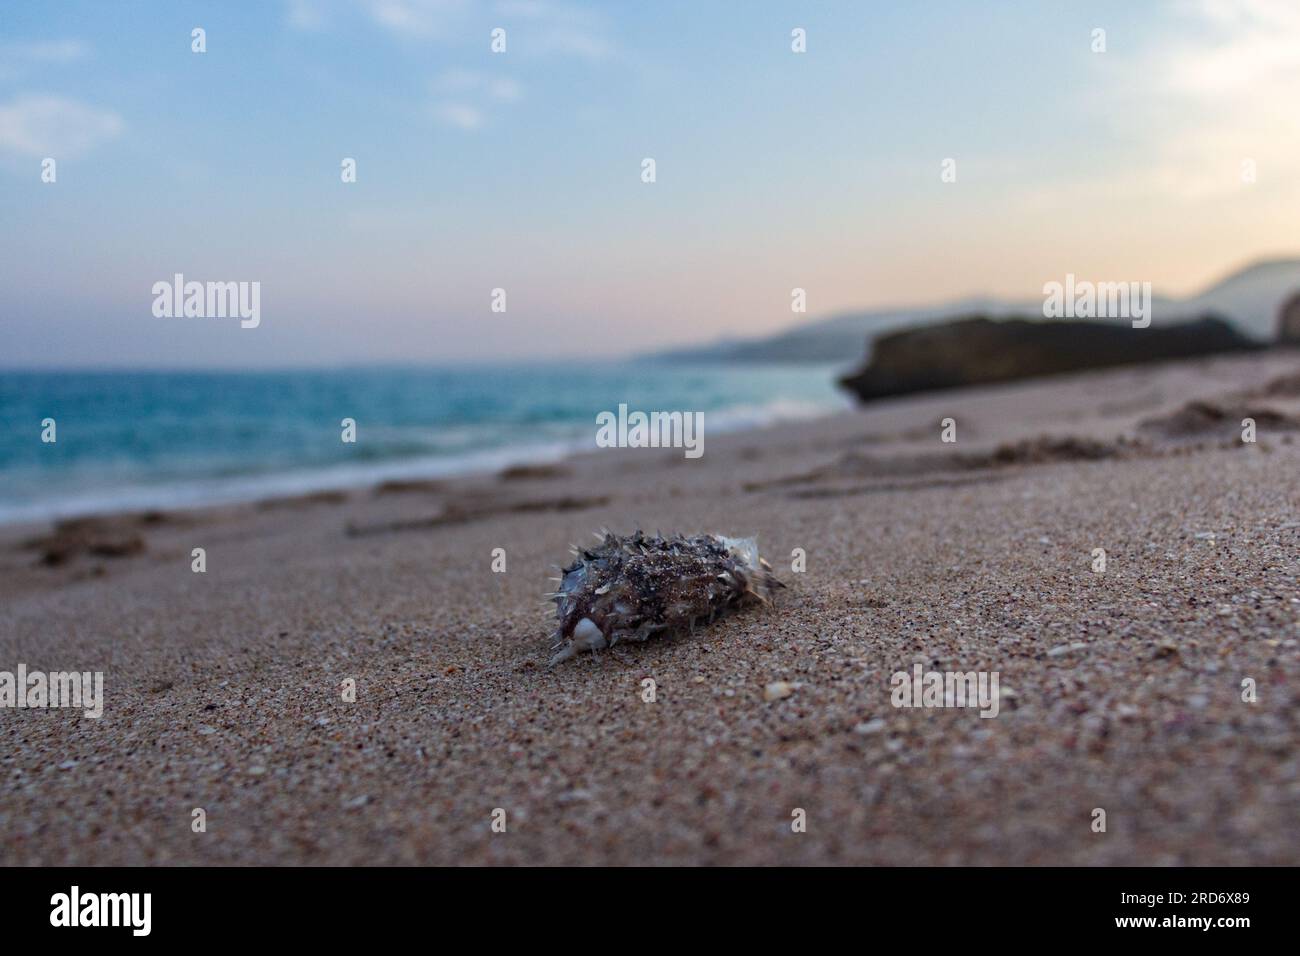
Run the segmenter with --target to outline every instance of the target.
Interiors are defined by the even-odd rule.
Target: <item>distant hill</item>
[[[1196,313],[1213,313],[1226,316],[1245,333],[1262,340],[1274,340],[1279,309],[1288,297],[1300,290],[1300,259],[1277,259],[1258,262],[1231,274],[1197,295],[1178,304],[1186,318]]]
[[[976,296],[931,306],[885,309],[841,314],[797,326],[763,338],[722,340],[706,345],[669,350],[647,356],[653,360],[674,361],[802,362],[841,362],[852,365],[861,362],[868,340],[881,333],[907,327],[927,325],[957,317],[977,314],[996,318],[1017,315],[1041,315],[1042,297],[1018,302]],[[1153,295],[1153,324],[1164,325],[1214,313],[1225,318],[1241,333],[1266,342],[1274,338],[1277,313],[1284,299],[1300,289],[1300,259],[1280,259],[1257,262],[1233,273],[1194,296],[1180,300]]]

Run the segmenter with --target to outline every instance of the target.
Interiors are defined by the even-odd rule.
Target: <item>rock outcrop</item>
[[[1233,330],[1225,321],[1209,316],[1179,324],[1137,329],[1128,324],[1087,321],[995,320],[981,316],[958,319],[947,323],[905,330],[879,336],[873,344],[869,363],[863,369],[840,378],[840,384],[864,402],[925,391],[1003,382],[1076,371],[1220,353],[1254,350],[1265,347]]]
[[[1290,297],[1279,310],[1276,340],[1279,344],[1294,345],[1300,345],[1300,291]]]

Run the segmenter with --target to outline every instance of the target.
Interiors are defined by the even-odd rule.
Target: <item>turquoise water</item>
[[[110,510],[188,506],[366,484],[380,480],[491,470],[513,463],[552,460],[572,451],[595,449],[596,415],[626,402],[633,411],[704,411],[705,450],[709,434],[821,414],[848,406],[828,366],[665,366],[602,364],[589,366],[568,365],[243,372],[0,372],[0,523]],[[357,443],[342,443],[340,421],[357,420]],[[41,442],[42,419],[56,420],[57,442]]]

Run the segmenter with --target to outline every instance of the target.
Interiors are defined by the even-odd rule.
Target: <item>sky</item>
[[[604,2],[569,0],[301,0],[225,3],[6,0],[0,7],[0,367],[241,367],[555,359],[598,360],[667,346],[760,334],[843,311],[934,303],[978,294],[1025,301],[1068,273],[1100,281],[1151,281],[1159,294],[1188,295],[1255,259],[1300,254],[1300,10],[1295,0],[888,2]],[[179,273],[188,280],[260,282],[260,325],[219,318],[155,318],[152,286]],[[791,289],[806,289],[807,315],[791,313]],[[806,53],[792,52],[792,30],[806,31]],[[356,160],[356,182],[342,182],[343,159]],[[192,51],[194,28],[205,31],[206,53]],[[492,311],[493,289],[505,289],[505,312]],[[492,52],[493,30],[505,30],[505,52]],[[655,182],[643,182],[644,159],[655,160]],[[52,157],[56,181],[41,178]]]

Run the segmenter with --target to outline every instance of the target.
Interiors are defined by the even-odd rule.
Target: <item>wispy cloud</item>
[[[599,62],[613,57],[618,51],[609,34],[606,16],[591,8],[558,0],[501,0],[491,5],[461,0],[285,0],[286,20],[291,27],[302,30],[320,30],[349,15],[358,15],[391,35],[404,40],[453,42],[473,38],[474,43],[486,42],[480,29],[491,20],[490,26],[507,28],[511,51],[524,56],[564,56]]]
[[[37,94],[22,94],[0,105],[0,149],[30,156],[63,158],[77,156],[120,134],[124,126],[122,119],[115,113],[60,96]]]
[[[15,60],[33,63],[67,63],[83,58],[89,53],[89,47],[83,42],[76,39],[60,39],[35,41],[6,43],[0,46],[0,55],[9,60]]]
[[[287,6],[287,21],[290,26],[302,30],[319,30],[326,26],[328,19],[326,4],[320,0],[286,0]]]
[[[1291,169],[1300,146],[1300,132],[1294,123],[1278,122],[1300,103],[1300,8],[1291,0],[1202,0],[1178,5],[1190,29],[1186,35],[1166,42],[1150,63],[1154,102],[1167,113],[1170,125],[1162,132],[1152,178],[1157,188],[1185,199],[1200,199],[1231,194],[1242,188],[1241,163],[1248,159],[1258,164],[1261,185],[1285,175],[1293,180]]]
[[[1205,37],[1194,42],[1179,42],[1167,51],[1159,65],[1171,91],[1218,102],[1247,95],[1257,99],[1261,90],[1278,89],[1279,83],[1293,93],[1300,79],[1300,7],[1291,0],[1239,0],[1230,4],[1217,0],[1203,0],[1197,4],[1182,7],[1191,18],[1206,27]]]
[[[286,0],[286,23],[295,29],[313,31],[325,29],[333,25],[338,19],[359,14],[365,19],[392,34],[407,39],[423,40],[450,37],[460,25],[463,14],[472,9],[466,0]]]
[[[466,130],[474,130],[480,128],[484,123],[484,116],[481,110],[463,103],[442,103],[435,108],[434,115],[441,121],[447,125]]]
[[[552,0],[501,0],[496,6],[496,11],[503,17],[521,24],[517,29],[522,35],[517,48],[526,53],[545,55],[573,56],[594,61],[606,60],[615,55],[616,48],[609,36],[603,17],[586,8]]]
[[[364,0],[364,7],[374,21],[384,28],[403,36],[418,39],[425,39],[443,36],[452,30],[454,24],[467,7],[465,0]]]
[[[1161,31],[1125,38],[1134,55],[1108,53],[1098,56],[1096,80],[1079,102],[1081,108],[1101,109],[1131,161],[1108,165],[1076,181],[1043,183],[1026,191],[1026,197],[1051,203],[1072,195],[1091,194],[1112,199],[1154,199],[1188,203],[1228,198],[1256,185],[1243,180],[1243,164],[1250,160],[1258,170],[1258,187],[1276,200],[1286,193],[1300,201],[1300,182],[1291,172],[1300,149],[1300,126],[1284,120],[1300,101],[1300,8],[1291,0],[1169,0]]]
[[[80,39],[66,39],[0,42],[0,79],[10,79],[20,77],[37,69],[68,64],[83,59],[89,55],[90,47]]]
[[[466,70],[452,70],[436,76],[429,86],[437,99],[434,111],[435,117],[445,124],[465,130],[475,130],[484,126],[491,111],[520,99],[522,92],[520,85],[512,78]]]

